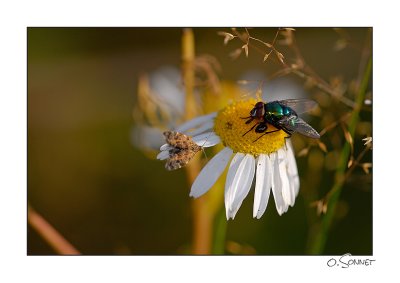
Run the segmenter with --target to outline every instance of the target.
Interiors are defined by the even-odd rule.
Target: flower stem
[[[71,244],[53,227],[39,214],[35,210],[28,206],[28,222],[31,227],[36,230],[39,234],[58,254],[65,255],[78,255],[81,253]]]
[[[197,114],[196,107],[196,102],[194,96],[194,92],[195,72],[194,68],[195,54],[195,47],[193,31],[189,28],[185,28],[183,31],[182,42],[182,65],[183,79],[185,90],[186,97],[185,106],[185,120],[192,119]]]
[[[310,254],[321,254],[324,250],[329,232],[335,213],[336,206],[340,196],[345,179],[345,175],[351,148],[349,143],[346,143],[341,153],[338,166],[335,177],[335,183],[328,194],[327,205],[327,210],[315,234],[313,235],[314,239],[311,244],[309,251]],[[351,115],[348,130],[354,141],[355,129],[359,119],[359,113],[362,107],[371,74],[372,64],[372,59],[370,58],[364,72],[363,78],[358,92],[355,107]]]
[[[194,96],[194,92],[195,72],[194,68],[195,52],[195,44],[193,32],[190,28],[183,29],[182,42],[182,73],[186,96],[185,107],[185,120],[188,120],[197,115],[196,102]],[[211,250],[212,218],[207,208],[207,197],[203,197],[192,201],[193,215],[193,254],[209,254]],[[197,157],[192,160],[190,164],[186,168],[187,178],[189,186],[193,183],[201,168],[200,163],[200,159]]]
[[[225,243],[227,226],[227,222],[225,212],[225,210],[222,206],[221,208],[216,216],[214,221],[214,225],[215,229],[214,230],[213,241],[212,254],[218,254],[220,255],[225,253]]]

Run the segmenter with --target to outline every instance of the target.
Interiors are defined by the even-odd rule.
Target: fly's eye
[[[259,118],[263,116],[264,110],[264,103],[262,102],[257,102],[254,107],[250,112],[250,116],[252,117],[256,117]]]
[[[264,112],[263,109],[264,108],[258,108],[256,112],[256,116],[258,117],[262,117]]]
[[[262,102],[258,102],[255,104],[255,108],[259,109],[264,107],[264,103]]]

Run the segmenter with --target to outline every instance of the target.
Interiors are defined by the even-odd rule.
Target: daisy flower
[[[182,78],[179,69],[169,66],[165,66],[147,75],[143,75],[139,78],[137,100],[133,110],[133,117],[136,125],[132,127],[130,137],[132,145],[136,146],[146,152],[154,153],[155,150],[158,150],[163,143],[163,132],[168,129],[175,128],[185,119],[186,110],[185,105],[187,99],[182,84]],[[227,81],[223,81],[218,83],[219,92],[214,92],[216,87],[210,84],[206,92],[195,93],[195,98],[201,108],[195,110],[208,112],[215,111],[225,105],[229,99],[234,100],[242,95],[242,91],[237,85]],[[208,66],[203,60],[202,64]]]
[[[229,165],[225,185],[225,206],[227,219],[234,219],[243,201],[248,195],[255,177],[255,190],[253,210],[253,217],[259,219],[266,210],[271,190],[273,195],[277,211],[280,216],[287,211],[289,206],[293,206],[300,186],[296,162],[292,145],[285,132],[281,130],[265,135],[260,139],[260,134],[253,130],[244,135],[252,125],[246,124],[242,117],[247,117],[257,101],[252,99],[240,101],[230,105],[221,111],[198,117],[183,124],[175,130],[191,137],[196,144],[203,147],[210,147],[222,142],[224,148],[213,157],[205,166],[192,184],[190,196],[197,198],[206,193],[215,183]],[[168,158],[170,147],[166,144],[160,147],[161,152],[156,158],[163,160]],[[276,130],[272,125],[268,125],[268,131]]]

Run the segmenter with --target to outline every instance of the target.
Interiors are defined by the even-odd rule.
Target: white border
[[[398,217],[399,182],[394,179],[398,174],[398,147],[397,143],[399,95],[397,83],[399,79],[398,11],[394,2],[378,2],[372,5],[365,1],[267,1],[239,1],[235,3],[231,1],[84,1],[69,0],[65,1],[10,1],[2,4],[1,31],[1,123],[2,127],[1,152],[1,227],[0,253],[3,260],[0,275],[0,282],[132,282],[136,281],[211,282],[286,281],[305,280],[323,282],[358,281],[375,282],[384,278],[398,278],[396,255],[399,248]],[[374,118],[374,254],[375,264],[369,268],[333,269],[326,266],[327,257],[244,257],[83,257],[26,257],[26,51],[26,26],[374,26],[374,94],[373,98]]]

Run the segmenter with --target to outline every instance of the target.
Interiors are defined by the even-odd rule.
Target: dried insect
[[[178,169],[184,166],[194,157],[197,152],[201,150],[201,146],[197,145],[192,139],[192,138],[184,134],[178,132],[172,131],[167,131],[163,133],[165,137],[167,144],[171,147],[169,150],[169,157],[165,166],[166,169],[170,171]]]

